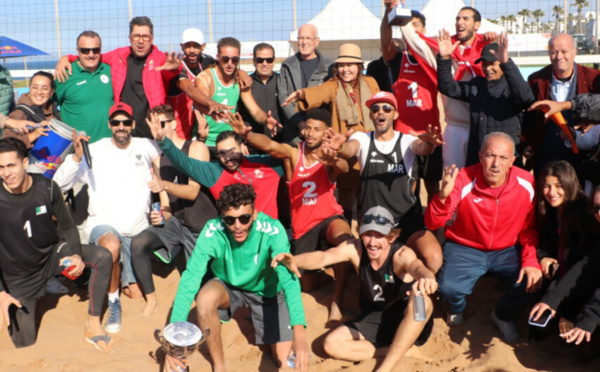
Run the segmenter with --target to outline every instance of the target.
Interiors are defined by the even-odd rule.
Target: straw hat
[[[333,63],[364,63],[361,56],[361,51],[359,46],[355,44],[342,44],[339,48],[338,58]]]

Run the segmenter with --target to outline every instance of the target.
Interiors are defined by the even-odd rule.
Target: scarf
[[[462,52],[460,46],[457,47],[452,54],[452,59],[458,63],[458,67],[454,75],[455,80],[460,81],[463,77],[466,71],[470,71],[472,77],[479,76],[484,76],[481,64],[475,64],[475,62],[481,55],[482,49],[489,43],[483,40],[483,36],[477,33],[475,39],[471,45],[466,47]],[[419,35],[436,54],[439,50],[436,40],[418,33]],[[458,40],[455,35],[451,37],[452,44]]]
[[[348,127],[363,123],[365,132],[374,131],[374,126],[369,116],[368,117],[369,110],[366,106],[366,101],[372,96],[371,91],[364,78],[360,76],[359,77],[360,102],[357,102],[356,97],[351,86],[340,79],[338,79],[338,88],[336,94],[336,102],[338,114],[340,122],[345,121]],[[360,117],[358,109],[360,103],[364,118]]]

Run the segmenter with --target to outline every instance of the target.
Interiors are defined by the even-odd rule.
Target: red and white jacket
[[[497,199],[490,191],[490,187],[484,181],[481,164],[476,164],[460,170],[455,183],[454,189],[443,204],[438,194],[434,196],[425,213],[425,223],[428,229],[435,230],[445,225],[445,238],[459,244],[485,251],[505,249],[515,245],[519,241],[522,247],[522,267],[533,267],[540,268],[537,258],[536,249],[538,242],[538,235],[535,223],[535,190],[533,176],[528,172],[514,166],[509,170],[507,183]]]
[[[160,51],[155,45],[152,45],[151,50],[147,58],[142,74],[143,87],[151,109],[166,102],[167,91],[171,79],[178,75],[181,70],[181,66],[175,70],[156,70],[156,68],[162,66],[166,61],[166,57],[165,53]],[[127,75],[127,59],[131,52],[131,47],[128,46],[115,49],[106,53],[102,53],[101,62],[105,63],[111,66],[111,75],[113,87],[114,99],[115,103],[120,102],[122,93]],[[79,57],[74,55],[68,55],[69,62],[74,62]]]

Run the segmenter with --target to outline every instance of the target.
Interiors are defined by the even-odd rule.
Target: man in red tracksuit
[[[166,94],[168,85],[172,78],[178,75],[181,69],[181,60],[172,55],[168,56],[153,45],[153,25],[149,17],[136,17],[131,20],[129,25],[130,31],[129,37],[131,45],[127,47],[118,48],[107,53],[103,53],[101,62],[111,65],[111,76],[115,103],[122,102],[126,103],[132,107],[136,125],[132,136],[153,139],[150,130],[145,120],[147,110],[166,103]],[[79,57],[72,55],[61,57],[56,67],[56,76],[59,81],[65,81],[71,73],[71,63]]]
[[[492,132],[485,137],[479,156],[480,163],[459,170],[454,165],[445,169],[440,193],[434,196],[425,213],[425,223],[428,229],[435,230],[446,225],[445,240],[443,248],[444,263],[438,274],[438,290],[443,299],[449,325],[461,324],[466,304],[465,296],[470,294],[477,280],[488,272],[496,274],[506,281],[509,288],[496,304],[491,316],[506,341],[515,341],[520,335],[512,321],[536,299],[532,296],[541,284],[541,271],[536,254],[538,238],[535,222],[535,192],[533,177],[530,173],[513,166],[515,149],[513,138],[503,132]]]

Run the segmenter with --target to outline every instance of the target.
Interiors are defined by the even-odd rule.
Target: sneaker
[[[446,320],[448,325],[452,327],[452,326],[456,326],[462,324],[463,322],[463,313],[453,314],[449,314],[448,312]]]
[[[120,331],[121,325],[121,308],[120,301],[117,299],[115,302],[108,301],[108,320],[106,321],[105,328],[108,333],[116,333]]]
[[[496,315],[494,310],[492,310],[491,317],[492,322],[496,325],[500,332],[504,341],[508,342],[512,342],[517,340],[520,336],[520,335],[516,327],[512,321],[504,321],[499,319]]]

